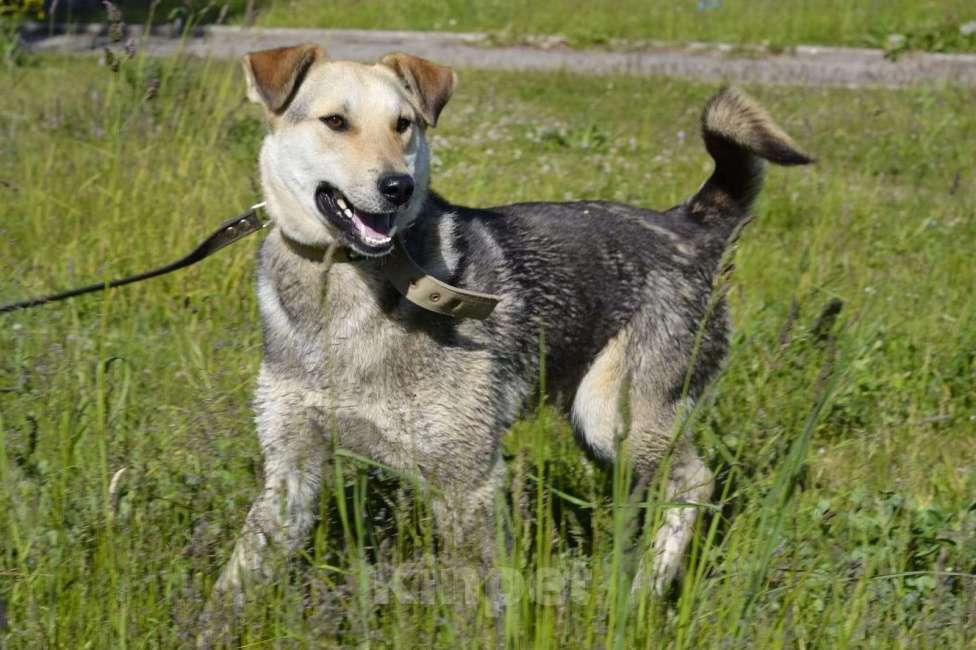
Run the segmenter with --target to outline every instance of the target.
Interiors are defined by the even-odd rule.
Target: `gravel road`
[[[770,84],[861,87],[866,86],[901,86],[943,83],[976,86],[976,55],[906,54],[894,62],[885,59],[881,50],[809,46],[798,47],[788,53],[758,55],[728,46],[695,44],[677,48],[660,47],[631,52],[571,49],[567,47],[490,46],[484,35],[458,33],[238,27],[214,26],[199,29],[185,39],[176,38],[165,25],[147,36],[134,26],[127,33],[151,54],[166,55],[183,50],[198,56],[236,57],[253,50],[309,41],[324,45],[331,57],[371,61],[390,51],[405,51],[457,67],[534,70],[569,70],[591,74],[667,75],[711,82],[738,82]],[[31,51],[97,52],[108,43],[107,30],[101,26],[88,26],[80,33],[51,35],[43,25],[25,29],[23,37]]]

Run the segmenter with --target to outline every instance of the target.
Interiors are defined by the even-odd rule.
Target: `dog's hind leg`
[[[648,490],[659,483],[655,475],[660,468],[668,472],[662,496],[666,504],[660,528],[656,532],[650,571],[655,591],[660,595],[677,575],[683,553],[691,538],[700,506],[710,498],[713,489],[711,473],[698,456],[691,441],[675,426],[679,402],[670,398],[668,389],[681,366],[665,355],[654,354],[654,337],[641,337],[639,344],[632,343],[632,336],[625,330],[607,343],[582,380],[574,398],[572,420],[581,441],[599,459],[611,462],[630,462],[635,486],[631,499],[642,502]],[[636,590],[647,578],[648,570],[641,561],[634,584]],[[618,459],[618,449],[624,449],[627,458]],[[689,503],[682,507],[674,503]]]
[[[670,462],[669,473],[663,496],[665,503],[661,524],[656,533],[652,549],[653,554],[650,578],[653,591],[659,595],[664,593],[676,576],[681,564],[682,557],[691,539],[701,506],[709,501],[713,491],[713,475],[690,445],[682,445],[682,449],[675,454]],[[633,585],[635,592],[647,582],[646,567],[642,561]]]

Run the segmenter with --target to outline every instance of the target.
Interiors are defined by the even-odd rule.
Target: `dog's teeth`
[[[353,216],[352,210],[347,207],[344,208],[344,213],[347,217],[351,219]]]
[[[347,208],[347,205],[343,197],[339,196],[336,198],[336,202],[340,208],[345,209]]]

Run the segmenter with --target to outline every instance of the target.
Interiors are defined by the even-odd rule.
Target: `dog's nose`
[[[378,189],[381,194],[393,203],[400,206],[408,202],[412,195],[414,188],[414,183],[413,179],[410,175],[401,173],[389,173],[380,177],[378,181]]]

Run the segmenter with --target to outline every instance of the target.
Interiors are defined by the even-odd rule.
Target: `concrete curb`
[[[133,38],[148,54],[164,56],[180,52],[203,57],[235,58],[249,51],[309,41],[324,45],[332,57],[373,62],[388,51],[405,51],[457,67],[546,71],[563,70],[591,74],[662,75],[717,82],[856,87],[873,86],[894,87],[945,83],[976,87],[976,54],[907,54],[894,62],[885,58],[882,50],[811,46],[800,46],[782,54],[759,54],[729,45],[694,43],[678,47],[659,44],[634,52],[571,49],[563,47],[544,49],[525,46],[492,46],[486,34],[466,33],[206,26],[183,32],[171,26],[158,26],[148,32],[136,26],[127,28],[126,38]],[[105,25],[88,25],[71,32],[43,25],[26,25],[21,35],[30,50],[80,53],[98,51],[108,44],[108,31]]]

